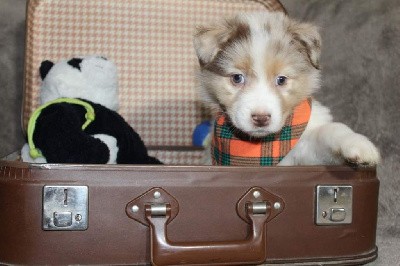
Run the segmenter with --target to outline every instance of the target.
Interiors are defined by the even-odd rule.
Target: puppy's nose
[[[269,124],[271,117],[271,115],[267,113],[254,113],[256,114],[252,114],[252,120],[254,125],[258,127],[268,126],[267,125]]]

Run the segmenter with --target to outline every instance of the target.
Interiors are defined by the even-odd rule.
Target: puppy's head
[[[264,12],[253,14],[243,14],[216,24],[199,28],[194,38],[194,44],[200,65],[200,70],[197,76],[200,92],[204,102],[212,108],[222,109],[229,117],[236,128],[254,137],[262,137],[279,131],[294,107],[311,95],[319,86],[319,73],[320,37],[316,28],[309,24],[299,23],[288,18],[285,14],[276,12]]]

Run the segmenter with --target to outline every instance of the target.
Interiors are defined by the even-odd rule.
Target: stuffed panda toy
[[[88,56],[81,58],[74,58],[55,63],[45,60],[40,67],[40,74],[42,81],[40,96],[41,105],[32,115],[29,121],[27,133],[28,143],[24,145],[21,154],[22,160],[26,162],[43,163],[113,164],[162,164],[156,158],[149,156],[146,148],[140,137],[116,111],[119,107],[118,92],[117,70],[115,64],[103,57],[95,56]]]

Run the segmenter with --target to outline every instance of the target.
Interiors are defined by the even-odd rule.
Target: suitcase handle
[[[150,225],[151,247],[151,259],[153,265],[174,265],[185,264],[208,265],[217,265],[221,264],[225,265],[244,264],[259,264],[264,262],[266,258],[266,225],[271,212],[271,207],[266,201],[263,206],[256,203],[251,203],[245,204],[246,213],[249,221],[251,229],[248,236],[245,240],[234,241],[208,242],[197,242],[173,243],[168,239],[167,232],[167,224],[171,216],[171,208],[170,204],[145,205],[145,215]]]

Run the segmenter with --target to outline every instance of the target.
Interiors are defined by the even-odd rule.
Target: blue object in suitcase
[[[193,146],[200,147],[204,147],[208,136],[210,135],[211,127],[212,126],[210,121],[207,120],[202,122],[196,126],[193,132],[192,138],[192,142]]]

